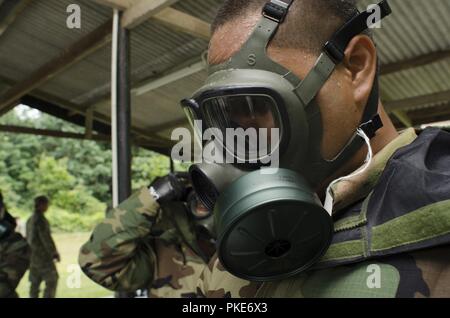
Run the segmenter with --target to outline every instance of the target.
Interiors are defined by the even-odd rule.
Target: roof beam
[[[406,112],[401,110],[396,110],[398,111],[393,111],[392,113],[404,126],[408,128],[413,126],[412,120],[411,120]]]
[[[57,57],[42,66],[24,80],[14,86],[8,91],[6,93],[0,101],[0,115],[1,115],[7,112],[15,106],[20,98],[36,88],[42,85],[74,64],[91,54],[110,41],[112,24],[111,20],[109,20],[83,38],[63,50]]]
[[[128,29],[132,29],[140,24],[145,21],[161,12],[163,10],[176,3],[178,0],[140,0],[135,2],[125,10],[122,16],[121,23],[122,26]]]
[[[388,112],[392,112],[394,111],[411,109],[417,107],[448,102],[450,101],[450,90],[445,91],[426,95],[413,97],[400,100],[385,102],[384,104]]]
[[[70,116],[68,115],[72,107],[67,107],[67,105],[57,105],[53,103],[42,99],[27,95],[22,98],[22,103],[31,107],[39,110],[50,115],[72,123],[81,126],[85,126],[85,116],[81,113],[75,116]],[[135,128],[132,131],[132,138],[136,143],[138,145],[147,149],[155,151],[165,155],[170,155],[170,150],[174,143],[173,141],[169,141],[165,139],[153,137],[146,132]],[[109,118],[101,114],[94,113],[93,130],[100,134],[106,135],[110,135],[111,129]]]
[[[75,124],[81,126],[85,126],[86,122],[86,111],[79,106],[66,102],[54,97],[39,93],[37,96],[32,96],[28,95],[23,97],[20,101],[24,104],[48,114]],[[167,145],[171,146],[173,143],[171,140],[165,139],[138,128],[132,128],[131,131],[135,139],[139,139],[143,143],[157,149],[166,147]],[[93,118],[92,129],[96,132],[109,135],[111,130],[110,123],[110,118],[97,112],[93,112]],[[34,92],[33,95],[37,95]]]
[[[132,6],[135,1],[136,3],[136,0],[92,0],[95,2],[102,5],[110,7],[115,9],[124,10]]]
[[[55,130],[43,129],[39,129],[27,127],[11,125],[0,125],[0,132],[6,133],[34,135],[48,137],[68,139],[85,140],[89,140],[110,143],[112,138],[108,135],[102,134],[94,134],[91,136],[87,136],[84,134],[75,133],[59,131]],[[136,139],[131,139],[134,145],[146,148],[152,148],[145,141]],[[157,151],[165,155],[167,151],[162,151],[162,149],[158,149]]]
[[[172,8],[167,8],[154,16],[155,20],[163,24],[176,31],[178,31],[192,35],[192,36],[206,40],[210,40],[210,24],[200,19],[193,16]]]
[[[83,140],[108,141],[110,141],[110,137],[106,135],[100,134],[94,134],[88,137],[84,134],[73,133],[54,130],[42,129],[10,125],[0,125],[0,132],[12,133],[25,134],[45,136],[49,137],[64,138]]]
[[[381,66],[381,75],[386,75],[398,72],[405,70],[427,65],[438,62],[445,59],[450,58],[450,49],[448,50],[440,51],[427,54],[407,60],[396,63],[393,63]]]
[[[123,26],[129,29],[135,28],[140,24],[151,18],[160,23],[176,31],[192,35],[192,36],[208,40],[210,39],[210,24],[196,17],[170,7],[170,6],[180,0],[92,0],[98,3],[104,5],[124,11],[121,22]]]
[[[448,102],[436,107],[431,108],[427,108],[409,112],[409,116],[412,120],[415,126],[419,125],[424,124],[443,121],[448,121],[450,118],[450,102]]]
[[[145,82],[141,83],[136,87],[132,89],[132,94],[139,96],[167,85],[187,77],[197,73],[205,69],[206,67],[205,63],[199,59],[194,59],[190,64],[175,68],[160,77],[151,79]]]
[[[4,1],[0,6],[0,36],[3,35],[10,25],[12,25],[17,18],[20,14],[32,0],[17,0],[13,1]]]
[[[132,88],[131,93],[136,96],[144,94],[170,84],[174,81],[179,80],[193,74],[206,69],[206,65],[203,61],[203,67],[199,67],[203,58],[195,57],[162,73],[157,76],[152,76],[139,82],[132,83]],[[108,93],[102,95],[98,95],[83,101],[85,109],[92,107],[100,103],[106,102],[111,99]]]

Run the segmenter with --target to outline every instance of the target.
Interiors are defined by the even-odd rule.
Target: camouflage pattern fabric
[[[104,221],[95,228],[89,241],[81,247],[79,258],[79,262],[85,274],[95,282],[113,291],[133,292],[139,289],[149,289],[149,297],[195,297],[195,287],[205,264],[204,259],[192,250],[194,237],[186,240],[181,237],[179,229],[176,229],[168,216],[168,211],[163,211],[145,187],[110,212]]]
[[[26,227],[27,235],[27,239],[32,251],[31,256],[29,279],[30,283],[30,297],[35,298],[39,297],[39,290],[41,282],[45,281],[45,290],[43,296],[46,298],[55,298],[58,279],[58,275],[54,260],[58,253],[56,246],[51,235],[50,225],[49,223],[42,213],[35,213],[28,219]]]
[[[181,296],[216,297],[250,298],[257,297],[450,297],[450,192],[444,185],[450,185],[448,174],[436,171],[449,168],[442,162],[449,156],[438,151],[445,148],[440,142],[448,145],[450,135],[443,135],[435,130],[425,132],[417,142],[414,130],[408,130],[377,154],[370,167],[365,174],[338,184],[333,188],[335,203],[333,214],[335,231],[332,245],[320,262],[309,271],[291,279],[268,283],[256,283],[240,279],[225,271],[215,256],[197,279],[201,261],[191,269],[163,264],[163,259],[172,259],[172,265],[185,266],[189,264],[187,259],[182,259],[186,254],[177,254],[175,249],[167,249],[163,242],[176,242],[178,238],[174,229],[166,231],[158,237],[161,241],[151,240],[156,224],[158,207],[145,189],[125,202],[96,228],[90,241],[81,249],[80,262],[87,275],[109,288],[138,288],[153,284],[152,296],[175,297]],[[402,190],[398,183],[407,178],[409,173],[416,182],[415,188],[409,185],[410,192]],[[407,158],[414,160],[407,165],[401,159],[401,155],[408,151],[414,155]],[[425,173],[427,164],[432,175],[424,175],[419,178],[414,174]],[[422,159],[433,159],[424,166],[420,166]],[[162,286],[181,289],[174,293],[169,289]],[[370,199],[379,197],[381,192],[384,196],[376,200]],[[395,179],[400,179],[392,183],[388,182]],[[197,289],[190,290],[195,284]]]
[[[314,271],[286,281],[264,284],[253,297],[275,297],[338,298],[399,298],[450,297],[450,246],[445,246],[422,251],[391,256],[377,260],[364,262],[321,270]]]
[[[14,298],[19,297],[15,291],[19,283],[29,266],[31,252],[28,244],[24,238],[18,233],[13,233],[0,241],[0,298]]]
[[[384,297],[450,297],[450,193],[444,185],[449,183],[448,168],[444,163],[448,157],[448,149],[443,145],[448,144],[450,136],[436,130],[428,130],[421,134],[421,139],[416,142],[416,133],[412,129],[405,132],[376,155],[370,168],[365,174],[351,180],[338,183],[334,188],[335,205],[333,210],[335,221],[335,233],[331,247],[319,263],[311,270],[296,277],[282,281],[258,284],[246,281],[233,276],[224,270],[217,258],[213,259],[208,268],[204,271],[197,287],[198,294],[203,297],[338,297]],[[389,197],[391,187],[399,189],[399,183],[389,182],[397,178],[404,180],[408,172],[419,185],[414,189],[410,185],[410,192],[404,191],[393,198]],[[409,165],[401,161],[401,156],[412,152],[412,161]],[[425,175],[426,168],[420,166],[421,160],[426,161],[432,175]],[[380,203],[398,205],[397,211],[385,207]],[[371,195],[379,199],[372,202],[368,210]],[[380,213],[373,215],[365,215],[375,211]],[[391,168],[385,169],[389,162]],[[425,179],[427,185],[421,184]],[[376,187],[380,181],[382,186]],[[446,154],[440,149],[446,149]],[[374,188],[378,189],[374,195]],[[423,206],[419,205],[428,202]]]

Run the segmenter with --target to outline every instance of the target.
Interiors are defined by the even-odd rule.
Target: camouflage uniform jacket
[[[239,279],[226,272],[216,258],[212,260],[202,276],[198,288],[199,295],[210,297],[396,297],[450,297],[450,134],[437,129],[426,129],[418,138],[412,129],[405,132],[376,155],[368,171],[350,180],[338,183],[333,189],[335,204],[333,209],[334,233],[332,244],[326,254],[313,269],[296,277],[281,281],[260,284]]]
[[[29,267],[30,257],[30,249],[25,239],[19,233],[11,233],[0,241],[0,298],[9,298],[18,297],[15,291],[21,279]]]
[[[110,212],[104,221],[95,228],[89,241],[81,247],[79,258],[79,262],[85,274],[94,281],[108,289],[116,291],[131,292],[140,289],[150,289],[149,296],[153,298],[160,297],[168,298],[189,297],[195,296],[196,285],[203,269],[208,261],[199,248],[192,226],[189,221],[182,203],[173,203],[161,209],[157,202],[151,196],[148,189],[143,188]]]
[[[26,225],[27,239],[32,251],[30,267],[35,268],[40,268],[54,265],[53,261],[55,257],[58,253],[56,246],[53,240],[51,235],[50,224],[42,213],[34,213],[28,220]]]

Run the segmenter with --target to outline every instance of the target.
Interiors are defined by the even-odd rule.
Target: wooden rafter
[[[158,14],[165,9],[177,2],[179,0],[153,0],[151,1],[145,0],[134,1],[134,4],[124,11],[122,18],[121,25],[126,28],[131,29],[137,26],[143,22],[154,16]]]
[[[6,93],[0,101],[0,115],[4,114],[14,107],[19,99],[36,88],[42,85],[74,64],[91,54],[110,41],[112,22],[109,20],[93,31],[89,34],[62,51],[58,56],[45,64],[31,74],[23,81],[15,85],[8,91]]]
[[[165,25],[174,30],[186,33],[198,38],[201,38],[206,40],[210,40],[210,24],[200,19],[193,16],[172,8],[167,8],[154,16],[155,20]]]
[[[85,116],[86,110],[77,105],[64,101],[59,98],[42,93],[33,92],[32,96],[26,96],[21,100],[24,104],[50,114],[51,115],[77,124],[83,126],[86,124],[86,118]],[[155,147],[164,147],[164,146],[172,143],[171,141],[158,136],[142,129],[132,127],[131,132],[135,139],[138,139],[144,142],[148,145],[152,145]],[[93,114],[93,130],[99,131],[105,135],[106,131],[110,132],[110,117],[94,111]],[[57,113],[47,111],[48,106],[52,106],[62,109]],[[99,130],[94,127],[95,126],[99,127],[100,124],[101,129]]]
[[[0,125],[0,132],[13,133],[26,134],[43,136],[59,138],[65,138],[83,140],[108,141],[110,141],[110,137],[106,135],[94,134],[88,137],[84,134],[73,133],[53,130],[43,129],[38,129],[27,127],[18,126],[10,125]]]
[[[121,10],[124,10],[130,7],[136,0],[91,0],[99,4],[113,8]]]
[[[170,7],[179,0],[108,0],[92,0],[98,3],[104,5],[124,11],[122,18],[122,25],[129,29],[135,28],[135,27],[151,18],[158,22],[163,24],[176,31],[186,33],[196,37],[208,40],[210,37],[210,24],[196,17]]]
[[[450,90],[446,91],[425,95],[413,97],[400,100],[385,102],[386,111],[391,112],[401,110],[410,109],[418,107],[423,106],[434,104],[444,103],[450,101]]]
[[[12,0],[14,1],[8,0],[10,1],[4,1],[0,6],[0,36],[4,34],[8,27],[13,24],[20,14],[32,0]]]
[[[440,51],[431,53],[420,56],[407,60],[396,63],[387,64],[381,67],[381,75],[386,75],[398,72],[405,70],[427,65],[441,61],[445,59],[450,58],[450,50]]]

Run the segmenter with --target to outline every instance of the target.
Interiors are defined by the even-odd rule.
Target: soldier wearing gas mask
[[[3,200],[2,194],[0,192],[0,298],[17,298],[18,296],[15,290],[23,276],[29,267],[31,251],[25,239],[20,234],[15,232],[16,225],[16,221],[8,212]]]
[[[193,292],[205,297],[431,297],[450,296],[450,146],[450,134],[437,129],[427,129],[418,136],[412,128],[398,135],[379,98],[377,50],[368,29],[371,19],[371,11],[359,12],[353,0],[225,0],[213,24],[208,57],[210,66],[205,85],[181,103],[199,136],[211,128],[221,132],[223,138],[213,138],[213,147],[224,150],[222,155],[236,159],[233,163],[206,162],[194,165],[189,172],[197,194],[207,208],[213,208],[217,255],[204,270]],[[118,208],[115,218],[120,220],[120,213],[141,219],[153,217],[158,196],[143,189],[139,199],[132,197]],[[228,146],[226,129],[264,129],[275,132],[266,136],[271,142],[263,149],[259,149],[259,141],[252,143],[245,139],[238,151]],[[390,4],[385,0],[377,5],[378,18],[383,19],[391,13]],[[266,167],[275,153],[279,155],[279,167],[269,174]],[[94,233],[91,244],[109,246],[107,237]],[[152,223],[140,223],[139,229],[145,236]],[[128,258],[134,253],[134,245],[128,250]],[[204,147],[211,147],[211,139]]]
[[[148,290],[148,296],[152,298],[163,298],[193,297],[197,282],[204,267],[215,252],[214,231],[212,213],[203,206],[193,191],[186,173],[175,173],[154,180],[150,187],[141,190],[108,214],[105,220],[95,228],[91,238],[80,250],[79,262],[86,275],[99,284],[113,291],[124,293],[133,293],[137,290]]]
[[[214,206],[218,256],[205,271],[198,288],[204,297],[450,297],[450,134],[437,129],[427,129],[418,136],[412,128],[398,135],[379,98],[377,50],[368,30],[370,24],[391,15],[391,8],[386,0],[376,5],[377,19],[371,19],[373,11],[357,11],[355,1],[311,0],[227,0],[215,20],[209,50],[209,75],[204,86],[181,103],[196,131],[205,138],[207,129],[215,129],[223,133],[212,140],[216,149],[224,149],[223,156],[235,158],[234,163],[201,163],[190,168],[194,188],[206,205]],[[258,153],[259,142],[246,142],[234,148],[226,129],[277,129],[280,138]],[[269,173],[266,159],[277,151],[280,168]]]

